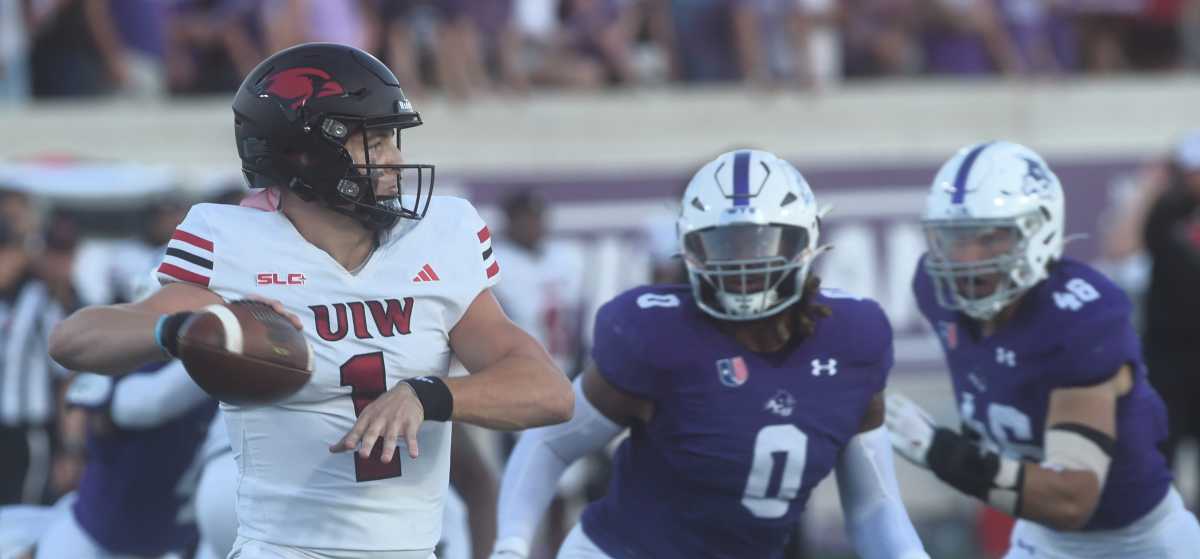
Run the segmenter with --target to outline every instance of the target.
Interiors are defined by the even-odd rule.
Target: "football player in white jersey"
[[[203,204],[193,207],[173,237],[158,273],[165,287],[146,300],[132,304],[84,308],[60,324],[51,337],[51,355],[71,369],[119,373],[177,352],[179,328],[193,312],[224,301],[263,298],[305,332],[315,352],[313,380],[295,395],[272,405],[249,407],[222,404],[238,468],[238,538],[232,554],[239,557],[375,557],[428,559],[439,537],[449,469],[450,419],[505,430],[562,422],[573,414],[573,390],[543,348],[506,317],[490,292],[500,269],[490,251],[490,233],[468,201],[432,195],[433,166],[402,164],[398,131],[422,124],[389,69],[367,53],[339,44],[299,44],[269,57],[245,78],[234,101],[236,143],[248,183],[278,197],[273,210]],[[473,375],[444,379],[453,353]]]

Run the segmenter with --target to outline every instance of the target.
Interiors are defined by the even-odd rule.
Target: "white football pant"
[[[1140,519],[1125,527],[1113,530],[1082,532],[1060,532],[1026,520],[1017,520],[1010,541],[1010,549],[1004,557],[1010,559],[1194,559],[1200,551],[1200,525],[1195,516],[1186,509],[1178,492],[1172,487],[1164,499],[1153,509]]]

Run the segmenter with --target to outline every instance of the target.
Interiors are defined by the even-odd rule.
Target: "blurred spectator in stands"
[[[685,82],[707,82],[736,80],[739,76],[739,62],[735,50],[730,0],[670,0],[671,30],[674,42],[672,46],[677,58],[678,78]]]
[[[1022,70],[1027,73],[1046,74],[1075,70],[1078,66],[1077,55],[1078,39],[1064,2],[1039,0],[997,0],[997,11],[1009,33]]]
[[[34,95],[41,97],[93,95],[110,92],[139,95],[156,95],[162,91],[163,82],[161,60],[163,45],[163,30],[167,8],[165,3],[153,0],[56,0],[34,3],[34,37],[31,57]]]
[[[260,21],[264,31],[266,50],[268,54],[305,42],[332,42],[350,45],[362,49],[368,49],[377,42],[371,35],[373,29],[367,22],[374,19],[376,14],[361,0],[261,0]]]
[[[165,58],[168,71],[168,83],[171,91],[177,93],[209,93],[233,91],[263,57],[257,24],[257,0],[176,0],[171,7],[171,15],[167,29]]]
[[[831,30],[827,23],[832,19],[834,6],[826,0],[733,0],[730,7],[733,27],[733,38],[738,57],[739,77],[752,84],[764,85],[801,79],[811,83],[811,76],[800,74],[803,67],[807,73],[808,60],[800,59],[806,55],[809,39],[821,37],[817,30]]]
[[[838,3],[834,0],[796,0],[796,6],[789,18],[789,29],[794,56],[795,76],[802,86],[819,88],[831,86],[841,81],[843,70],[842,36],[839,28],[841,14]]]
[[[41,10],[35,10],[31,29],[32,45],[30,57],[33,94],[38,97],[93,95],[101,93],[110,82],[122,83],[128,79],[128,67],[119,50],[111,17],[103,3],[81,0],[61,0],[44,5]]]
[[[844,0],[842,4],[845,53],[845,72],[848,77],[866,77],[914,74],[919,71],[922,61],[922,52],[918,35],[917,0]]]
[[[1200,284],[1200,132],[1192,132],[1175,147],[1168,186],[1152,207],[1145,223],[1145,245],[1153,262],[1146,309],[1145,352],[1150,379],[1167,404],[1170,421],[1169,436],[1164,450],[1173,461],[1181,440],[1200,438],[1200,391],[1200,346],[1196,342],[1194,317],[1200,312],[1200,294],[1195,287]],[[1195,503],[1200,495],[1187,495],[1184,500]]]
[[[1079,27],[1083,61],[1087,70],[1095,72],[1109,72],[1127,70],[1162,70],[1176,67],[1181,61],[1183,45],[1180,29],[1185,7],[1191,3],[1184,0],[1074,0],[1076,22]]]
[[[436,56],[435,63],[438,83],[451,99],[464,100],[475,96],[487,89],[487,79],[480,47],[480,37],[470,10],[472,0],[438,0],[434,5],[437,18],[435,50]]]
[[[477,30],[482,64],[485,69],[491,69],[497,84],[505,90],[516,92],[524,92],[529,85],[519,60],[521,53],[520,37],[513,20],[513,0],[492,0],[473,4],[471,15]]]
[[[419,27],[422,22],[420,0],[379,0],[378,13],[381,27],[380,44],[375,50],[383,54],[383,59],[395,74],[403,90],[408,97],[423,97],[425,93],[425,81],[421,73],[422,47]]]
[[[930,73],[939,74],[969,75],[994,73],[1013,74],[1022,70],[1016,46],[993,0],[932,0],[925,3],[922,15],[922,40],[924,48],[925,70]]]
[[[163,60],[166,42],[165,38],[169,12],[168,4],[160,0],[86,0],[90,4],[106,4],[115,30],[111,34],[106,30],[98,35],[105,41],[115,41],[115,45],[102,47],[113,49],[123,65],[126,76],[113,84],[120,94],[146,97],[160,96],[167,90]]]
[[[561,0],[513,0],[512,25],[519,44],[519,60],[521,73],[527,77],[547,61],[550,50],[554,48],[561,28]]]
[[[27,29],[31,22],[31,15],[27,9],[28,2],[21,0],[0,0],[0,103],[9,102],[22,102],[30,96],[29,57],[29,41]]]
[[[561,5],[561,24],[554,33],[550,46],[539,53],[531,71],[534,83],[551,86],[590,89],[612,84],[632,85],[638,80],[633,64],[632,55],[633,34],[637,13],[633,4],[625,0],[564,0]]]

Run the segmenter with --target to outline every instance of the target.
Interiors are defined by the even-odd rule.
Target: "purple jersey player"
[[[963,427],[962,434],[935,425],[918,405],[896,394],[887,401],[887,423],[898,451],[955,488],[1019,518],[1006,559],[1057,557],[1184,558],[1200,554],[1200,527],[1171,486],[1171,475],[1157,446],[1166,436],[1165,408],[1148,384],[1139,341],[1130,323],[1131,303],[1122,291],[1099,272],[1082,263],[1062,257],[1064,209],[1062,186],[1039,155],[1021,145],[996,141],[963,148],[940,169],[929,195],[924,222],[930,249],[919,263],[913,285],[919,308],[941,338]]]
[[[819,211],[808,184],[794,167],[766,151],[744,150],[725,153],[699,170],[685,191],[679,223],[680,243],[692,286],[646,286],[623,293],[599,309],[595,327],[594,364],[576,383],[576,411],[571,423],[525,432],[507,465],[501,490],[495,558],[523,558],[559,476],[571,461],[606,444],[628,426],[631,434],[616,451],[614,476],[607,496],[589,505],[559,552],[559,558],[780,558],[813,487],[836,468],[849,533],[862,557],[927,558],[899,499],[883,419],[883,391],[893,358],[891,325],[876,302],[821,289],[808,267],[825,248],[818,246]]]
[[[73,504],[44,534],[37,545],[37,558],[106,559],[120,557],[162,557],[170,553],[183,553],[196,546],[198,535],[191,501],[203,461],[200,454],[210,422],[216,411],[216,403],[193,384],[179,361],[173,361],[116,379],[89,373],[80,373],[68,388],[67,403],[91,410],[87,448],[89,458]]]

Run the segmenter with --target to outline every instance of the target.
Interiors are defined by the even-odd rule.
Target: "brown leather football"
[[[313,356],[311,347],[302,332],[298,330],[283,316],[277,313],[267,304],[250,301],[240,301],[228,304],[211,305],[194,314],[181,328],[178,340],[179,356],[189,374],[198,385],[218,400],[238,405],[271,403],[296,393],[312,378]]]

